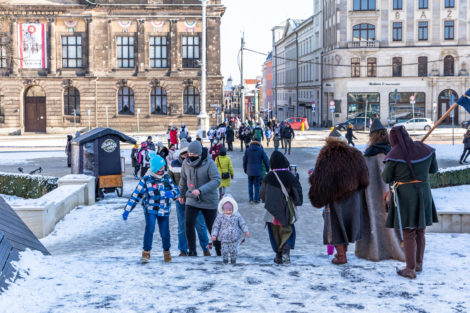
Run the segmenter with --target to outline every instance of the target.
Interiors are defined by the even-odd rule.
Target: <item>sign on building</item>
[[[46,24],[18,24],[18,44],[19,66],[21,68],[37,69],[38,68],[47,68],[47,29]]]

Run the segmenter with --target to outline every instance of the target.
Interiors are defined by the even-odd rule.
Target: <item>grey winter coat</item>
[[[185,159],[182,166],[179,187],[182,196],[187,198],[185,204],[198,208],[216,210],[218,205],[218,188],[221,182],[221,178],[216,165],[208,154],[206,149],[203,149],[203,152],[200,158],[192,162],[189,158]],[[199,197],[195,197],[191,192],[197,188],[200,192]]]
[[[244,233],[248,232],[248,227],[245,221],[241,215],[237,212],[236,212],[229,216],[222,214],[218,214],[212,228],[212,233],[211,235],[216,237],[220,242],[225,243],[237,242],[237,241],[241,240]]]

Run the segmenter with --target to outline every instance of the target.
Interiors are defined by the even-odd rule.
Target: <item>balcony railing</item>
[[[354,41],[348,42],[348,48],[379,48],[379,41],[374,40],[370,40],[368,41]]]

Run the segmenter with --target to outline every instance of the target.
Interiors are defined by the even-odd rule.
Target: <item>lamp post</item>
[[[206,60],[206,38],[207,36],[206,31],[207,27],[206,14],[207,0],[200,0],[202,3],[202,37],[201,44],[202,42],[201,67],[201,100],[200,113],[197,118],[198,118],[198,123],[199,129],[198,131],[203,139],[204,137],[205,139],[209,124],[208,117],[206,110],[206,77],[207,73]]]

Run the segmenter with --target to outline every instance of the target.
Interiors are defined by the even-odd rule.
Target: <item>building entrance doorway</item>
[[[441,118],[447,111],[450,107],[451,106],[450,101],[450,95],[453,94],[454,96],[454,101],[458,101],[458,96],[456,92],[450,89],[447,89],[442,91],[439,95],[438,100],[438,118]],[[454,117],[454,124],[458,126],[459,120],[458,106],[454,111],[455,116]],[[448,125],[452,124],[452,119],[449,114],[446,118],[442,123],[442,124],[446,124]]]
[[[39,86],[32,86],[28,88],[25,94],[24,105],[24,118],[25,132],[46,132],[46,97],[43,89]]]

